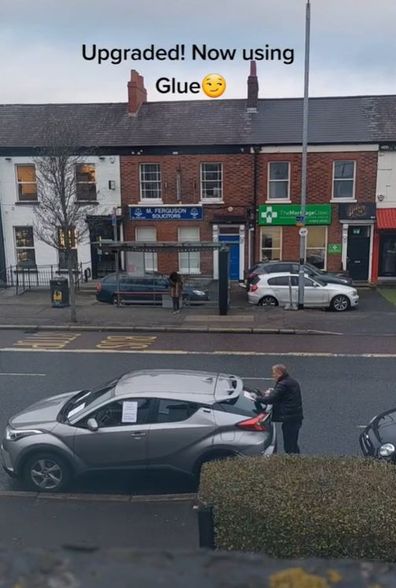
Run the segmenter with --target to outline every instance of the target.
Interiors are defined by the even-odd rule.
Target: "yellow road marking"
[[[95,346],[99,349],[110,350],[138,350],[147,349],[158,338],[155,336],[117,336],[108,336]]]
[[[63,349],[70,343],[79,337],[79,333],[70,334],[72,333],[46,332],[40,332],[29,336],[24,339],[18,341],[13,345],[25,348],[43,350],[52,350]]]

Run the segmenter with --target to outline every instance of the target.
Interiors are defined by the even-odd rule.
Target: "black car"
[[[396,464],[396,409],[392,409],[378,415],[372,419],[367,427],[362,432],[359,439],[362,453],[366,456],[388,461]]]
[[[257,263],[248,270],[245,284],[248,289],[253,279],[258,275],[269,273],[278,273],[282,272],[295,274],[299,274],[299,263],[294,261],[267,261]],[[313,278],[319,279],[326,284],[330,283],[346,285],[352,285],[352,279],[343,273],[337,273],[337,274],[324,271],[309,263],[304,263],[304,273]]]
[[[120,301],[124,304],[141,303],[162,304],[163,296],[169,295],[170,288],[169,279],[165,276],[154,274],[154,275],[138,277],[123,272],[119,274],[119,293]],[[98,301],[117,304],[117,282],[116,273],[108,275],[96,283],[96,298]],[[208,292],[186,283],[183,288],[182,298],[184,303],[202,303],[209,300]]]

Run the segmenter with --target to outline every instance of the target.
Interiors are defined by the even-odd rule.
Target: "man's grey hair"
[[[276,370],[282,373],[282,375],[288,375],[288,371],[285,365],[283,364],[276,364],[272,366],[273,371],[274,370]]]

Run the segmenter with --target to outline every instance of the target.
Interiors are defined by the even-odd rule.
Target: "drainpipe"
[[[256,249],[257,241],[257,224],[258,214],[257,210],[258,190],[258,155],[260,151],[260,146],[253,146],[253,174],[254,178],[253,191],[253,217],[254,221],[253,232],[253,244],[252,251],[253,253],[251,262],[254,263],[256,260],[256,255],[257,247]]]
[[[0,204],[0,288],[7,286],[7,278],[6,267],[5,254],[4,239],[2,219],[1,208],[1,202]]]

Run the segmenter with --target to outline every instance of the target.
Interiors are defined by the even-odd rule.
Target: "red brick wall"
[[[135,226],[156,226],[158,241],[178,241],[178,227],[196,226],[200,228],[200,241],[213,241],[212,222],[214,215],[246,217],[248,207],[252,206],[254,181],[253,174],[253,156],[249,153],[237,155],[177,155],[155,156],[121,156],[121,194],[122,204],[125,208],[130,204],[138,204],[140,200],[139,171],[139,165],[143,163],[159,163],[161,167],[161,177],[162,199],[164,205],[181,204],[188,205],[200,203],[200,169],[201,163],[223,163],[223,203],[204,204],[203,220],[196,222],[182,221],[178,223],[171,221],[140,221],[132,222],[128,220],[125,224],[125,240],[135,240]],[[158,270],[166,273],[178,268],[177,253],[164,253],[158,256]],[[201,252],[201,273],[206,274],[211,274],[213,270],[212,263],[214,255],[210,252]],[[177,201],[176,182],[177,171],[181,171],[181,200]],[[233,209],[228,211],[229,206]]]
[[[307,164],[307,204],[322,204],[330,202],[332,194],[333,168],[333,162],[337,160],[352,160],[356,161],[355,195],[358,202],[375,202],[376,177],[377,169],[377,152],[328,152],[324,153],[309,153]],[[300,203],[301,183],[301,154],[291,153],[268,154],[264,153],[259,155],[258,188],[258,205],[267,203],[268,162],[272,161],[287,161],[291,162],[290,177],[290,195],[292,203]],[[299,239],[297,227],[283,227],[282,238],[283,243],[282,252],[283,259],[299,259]],[[338,217],[338,203],[332,203],[332,223],[328,228],[328,243],[342,243],[342,227]],[[339,271],[341,267],[341,255],[327,255],[327,270],[332,271]],[[256,240],[256,259],[260,259],[261,254],[260,233],[258,228]]]

